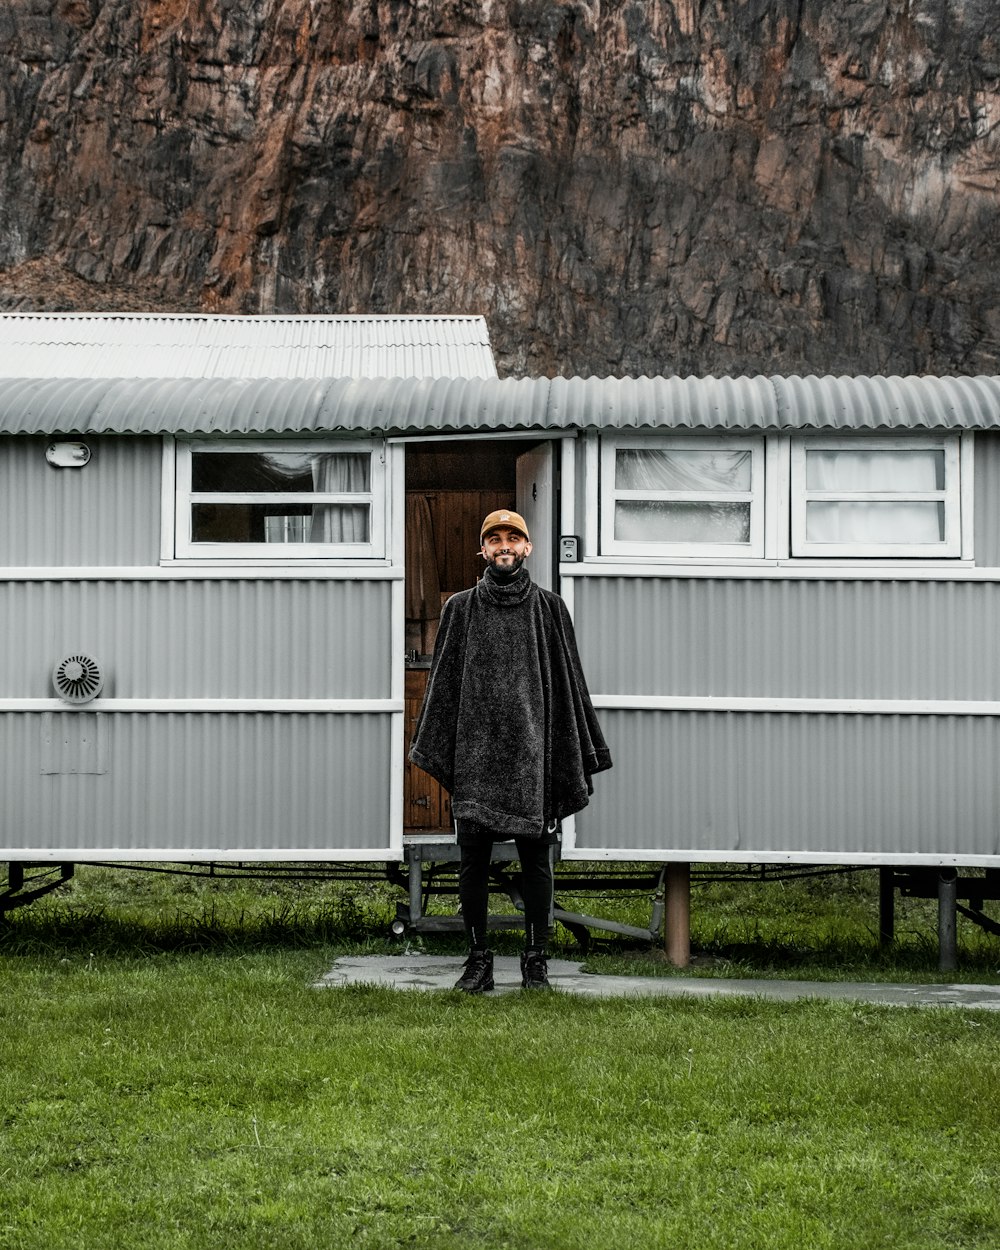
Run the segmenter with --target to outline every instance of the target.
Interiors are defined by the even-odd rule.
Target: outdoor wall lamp
[[[83,442],[54,442],[47,446],[45,454],[46,461],[51,465],[61,468],[80,468],[86,465],[91,458],[91,449]]]

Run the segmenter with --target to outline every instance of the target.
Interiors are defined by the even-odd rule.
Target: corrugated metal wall
[[[7,437],[0,441],[0,457],[4,472],[4,488],[0,493],[0,567],[105,566],[157,566],[160,552],[160,485],[162,440],[154,436],[92,436],[87,437],[93,458],[84,470],[58,470],[47,464],[43,455],[50,439],[30,436]],[[975,528],[976,564],[985,567],[1000,567],[1000,436],[984,432],[976,435]],[[583,478],[578,483],[578,500],[584,500]]]
[[[0,630],[9,643],[0,649],[0,698],[52,698],[50,676],[54,664],[76,651],[95,654],[108,673],[104,698],[389,698],[391,650],[390,625],[391,582],[382,581],[260,579],[249,580],[0,582]]]
[[[6,711],[0,717],[0,784],[3,796],[0,858],[51,850],[128,857],[229,853],[364,855],[390,845],[392,733],[402,718],[389,712],[100,712],[81,708],[64,712]],[[0,699],[50,699],[52,667],[63,657],[80,651],[97,656],[108,675],[101,697],[123,699],[382,699],[391,697],[391,580],[277,577],[264,568],[243,577],[122,578],[0,581]],[[159,567],[161,438],[88,438],[93,458],[83,471],[53,469],[44,461],[46,438],[5,440],[5,488],[0,494],[0,567]]]
[[[675,695],[806,698],[1000,700],[1000,649],[993,644],[1000,630],[1000,582],[908,581],[612,577],[576,578],[576,611],[581,653],[592,694]]]
[[[1000,436],[992,433],[977,433],[975,437],[974,528],[975,562],[978,567],[1000,568]]]
[[[109,714],[68,711],[64,713],[0,713],[0,786],[3,792],[2,843],[10,856],[79,849],[81,859],[101,850],[113,850],[118,858],[141,858],[153,851],[203,858],[243,851],[248,858],[277,856],[291,850],[321,857],[324,852],[378,850],[386,845],[390,796],[388,769],[392,718],[384,714]],[[80,741],[87,734],[101,739],[94,749]],[[63,772],[42,771],[57,764]]]
[[[996,762],[1000,755],[1000,721],[990,717],[943,717],[645,712],[613,711],[600,716],[616,764],[613,770],[596,778],[592,804],[577,816],[577,853],[585,856],[587,850],[687,852],[689,860],[712,854],[747,860],[768,854],[882,861],[905,855],[954,856],[962,863],[975,856],[1000,856],[1000,783]]]
[[[0,492],[0,566],[129,566],[156,565],[159,560],[161,450],[163,440],[157,437],[121,438],[87,438],[93,457],[85,469],[55,469],[44,461],[49,438],[19,437],[4,439],[0,445],[3,466],[3,488]]]
[[[816,855],[998,855],[997,718],[981,717],[614,711],[600,713],[617,766],[597,779],[594,801],[578,820],[578,852],[598,851]],[[107,851],[135,859],[142,851],[195,854],[372,851],[386,847],[391,796],[401,782],[390,770],[394,715],[381,714],[30,712],[0,713],[0,777],[4,798],[0,841],[11,849]],[[574,578],[575,614],[588,681],[594,694],[1000,701],[1000,661],[992,644],[1000,619],[1000,582],[831,580],[595,576]],[[93,651],[109,672],[105,695],[120,698],[389,699],[392,583],[384,580],[273,579],[262,570],[251,578],[0,582],[0,698],[49,698],[51,666],[74,650]],[[1,452],[11,467],[0,501],[0,566],[151,565],[159,563],[160,439],[93,438],[94,460],[81,474],[47,467],[43,439],[12,439]],[[976,435],[976,553],[979,566],[1000,566],[1000,438]]]

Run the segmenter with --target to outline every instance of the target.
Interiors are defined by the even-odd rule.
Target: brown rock
[[[8,0],[0,15],[0,306],[145,308],[249,312],[485,312],[503,373],[997,372],[1000,289],[1000,49],[993,0],[863,0],[843,5],[804,0],[706,5],[684,0],[551,0],[239,0]]]

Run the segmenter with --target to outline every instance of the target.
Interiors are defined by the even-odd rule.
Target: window
[[[345,557],[380,557],[384,555],[384,459],[381,447],[368,442],[219,439],[176,443],[176,513],[175,554],[179,557],[288,560]]]
[[[972,434],[833,435],[774,432],[764,435],[604,435],[592,440],[591,472],[598,476],[599,520],[589,532],[588,550],[604,557],[660,559],[883,560],[972,559]]]
[[[758,436],[733,439],[695,438],[605,438],[602,447],[602,554],[722,557],[728,556],[759,557],[763,555],[764,440]]]
[[[960,528],[959,443],[957,435],[934,439],[795,439],[791,451],[792,506],[792,556],[958,557],[961,553]]]

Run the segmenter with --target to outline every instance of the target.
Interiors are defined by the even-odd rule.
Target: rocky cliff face
[[[501,373],[996,372],[1000,361],[1000,35],[995,0],[385,0],[8,0],[0,13],[0,302],[4,307],[200,309],[241,312],[481,312],[488,316]]]

